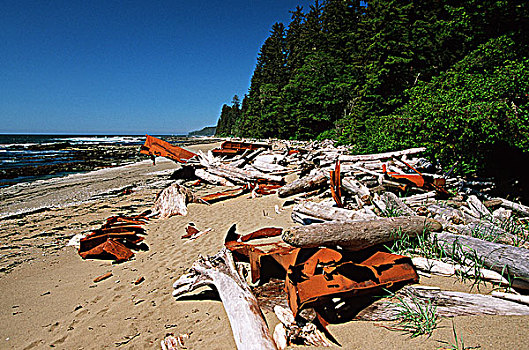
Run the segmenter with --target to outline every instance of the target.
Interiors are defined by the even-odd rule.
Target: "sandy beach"
[[[74,247],[66,246],[71,237],[98,228],[109,216],[138,214],[151,207],[157,192],[171,183],[170,176],[178,166],[172,161],[158,159],[155,166],[149,161],[56,179],[15,186],[0,191],[0,294],[0,349],[97,349],[110,348],[133,349],[160,349],[160,341],[169,333],[189,335],[185,343],[187,349],[234,349],[235,345],[229,323],[221,302],[206,287],[191,297],[176,301],[171,295],[172,284],[200,255],[213,255],[222,247],[225,233],[236,222],[238,232],[245,233],[264,227],[290,227],[294,225],[290,217],[292,206],[283,206],[285,200],[272,195],[252,199],[249,194],[211,205],[189,204],[189,215],[150,220],[145,227],[147,234],[145,241],[150,250],[138,252],[131,261],[119,264],[98,260],[82,260]],[[401,332],[389,330],[390,322],[366,322],[354,321],[330,326],[329,330],[344,349],[430,349],[449,348],[454,344],[453,325],[466,346],[479,346],[483,349],[529,349],[529,317],[513,316],[468,316],[443,320],[430,337],[424,336],[413,338]],[[421,284],[440,287],[445,290],[469,291],[472,287],[453,278],[421,277]],[[194,241],[188,242],[180,238],[191,221],[200,229],[212,228],[210,232]],[[265,312],[269,328],[273,329],[278,321],[273,313]],[[93,279],[111,271],[111,277],[96,284]],[[213,148],[216,144],[189,146],[192,150]],[[490,292],[490,286],[480,286],[480,293]],[[211,191],[211,187],[198,189],[199,194]],[[276,205],[283,209],[279,214],[273,209]],[[138,284],[133,283],[142,277],[144,281]],[[132,193],[124,194],[124,189],[130,189]]]

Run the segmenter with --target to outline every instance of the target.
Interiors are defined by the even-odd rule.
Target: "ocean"
[[[145,136],[130,135],[17,135],[0,134],[0,187],[6,187],[17,183],[68,175],[69,174],[89,171],[102,168],[126,164],[148,158],[139,153],[139,148],[145,140]],[[174,137],[157,135],[155,136],[174,143],[183,142],[181,138],[174,139]]]

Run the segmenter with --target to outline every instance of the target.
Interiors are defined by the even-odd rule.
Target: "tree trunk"
[[[346,250],[357,251],[379,244],[393,241],[401,235],[407,235],[413,237],[421,233],[426,229],[433,231],[440,231],[442,228],[441,224],[434,220],[428,218],[416,216],[406,217],[380,218],[366,221],[344,222],[328,222],[299,227],[293,227],[284,231],[282,238],[286,242],[297,247],[315,247],[324,246],[333,248],[339,246]]]
[[[207,171],[203,169],[195,169],[195,176],[211,184],[219,185],[224,186],[234,186],[234,184],[228,180],[223,177],[210,173]]]
[[[438,242],[449,254],[453,252],[463,252],[471,254],[476,254],[483,259],[484,264],[490,269],[500,273],[504,273],[515,276],[529,282],[529,249],[515,247],[508,245],[490,242],[471,237],[451,234],[446,232],[441,233],[434,233],[432,237],[438,241]]]
[[[502,206],[508,209],[510,209],[520,214],[525,216],[529,216],[529,207],[524,205],[512,202],[502,198],[493,198],[496,200],[501,200],[502,202]]]
[[[401,216],[413,216],[417,214],[409,207],[400,200],[394,193],[390,192],[386,192],[381,195],[381,199],[386,206],[386,211],[399,212]]]
[[[426,148],[423,147],[419,148],[415,148],[398,151],[393,152],[389,152],[377,154],[355,155],[340,155],[339,158],[340,161],[349,162],[363,161],[370,160],[384,159],[388,158],[397,157],[404,155],[420,153],[426,150]]]
[[[345,190],[353,195],[358,195],[363,202],[369,204],[371,198],[371,194],[369,189],[364,185],[360,182],[353,178],[343,178],[342,181],[342,186]]]
[[[437,307],[436,315],[446,317],[477,315],[529,315],[529,306],[519,304],[515,302],[500,299],[487,295],[473,294],[458,292],[421,289],[411,286],[407,286],[397,293],[405,303],[413,307],[417,301],[424,303],[430,302]],[[398,319],[399,311],[403,310],[397,305],[398,301],[391,302],[386,299],[382,299],[374,303],[357,314],[356,319],[372,321],[386,321]]]
[[[201,257],[192,266],[189,272],[178,279],[174,284],[173,296],[179,297],[186,293],[191,292],[202,286],[211,285],[216,287],[229,319],[236,344],[238,349],[277,349],[262,314],[257,301],[247,283],[238,273],[230,251],[224,248],[214,256],[205,258]]]
[[[342,221],[363,220],[367,220],[376,218],[376,215],[368,215],[364,213],[357,211],[334,207],[314,202],[308,201],[302,201],[294,206],[293,211],[297,212],[314,217],[332,221]]]
[[[285,197],[300,193],[307,192],[323,187],[327,183],[327,179],[325,175],[320,172],[316,172],[316,173],[308,175],[296,180],[291,183],[284,186],[279,189],[278,192],[279,197]]]

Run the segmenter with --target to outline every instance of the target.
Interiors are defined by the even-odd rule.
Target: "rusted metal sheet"
[[[330,173],[330,187],[332,196],[337,205],[337,207],[342,208],[343,204],[341,198],[342,195],[341,190],[341,184],[340,165],[340,161],[337,161],[335,168],[335,170],[331,170]]]
[[[182,235],[181,238],[184,239],[189,238],[198,233],[199,232],[200,232],[196,227],[192,225],[188,225],[186,228],[186,234]]]
[[[242,154],[245,150],[256,150],[260,148],[270,149],[270,145],[266,144],[249,143],[245,142],[235,141],[226,141],[222,143],[220,148],[214,149],[212,151],[213,154],[218,156],[227,155],[227,156],[232,155]]]
[[[236,197],[243,194],[248,191],[246,186],[242,186],[244,187],[239,187],[234,189],[218,192],[200,197],[200,201],[201,200],[205,202],[210,203],[230,198]]]
[[[413,185],[421,188],[425,188],[430,190],[434,190],[443,195],[447,195],[448,193],[445,186],[447,181],[443,178],[435,178],[431,176],[424,175],[407,163],[401,160],[398,160],[408,166],[411,169],[417,173],[413,174],[402,174],[394,172],[388,172],[385,164],[382,165],[382,169],[385,174],[391,178],[396,180],[402,184],[401,189],[406,190],[409,185]]]
[[[82,239],[81,238],[79,251],[82,252],[89,250],[99,245],[104,243],[108,238],[125,241],[131,245],[135,245],[142,241],[144,237],[139,237],[136,233],[132,232],[123,232],[119,233],[115,233],[97,234],[90,235]]]
[[[397,283],[418,281],[418,276],[409,258],[402,256],[379,251],[364,260],[356,262],[336,251],[328,248],[322,248],[304,262],[289,267],[285,283],[289,301],[289,305],[295,316],[303,308],[317,304],[321,299],[338,296],[345,294],[349,296],[359,296],[378,292],[383,288],[388,288]]]
[[[100,228],[93,231],[88,235],[80,240],[79,253],[82,258],[109,259],[113,259],[120,262],[130,259],[134,254],[130,248],[138,250],[141,246],[137,245],[145,239],[138,234],[145,234],[145,230],[140,225],[146,224],[148,219],[145,212],[135,216],[113,216],[108,218],[105,223]]]
[[[151,156],[160,156],[168,158],[176,161],[180,163],[186,163],[190,159],[197,155],[196,154],[177,146],[172,145],[169,143],[149,135],[146,135],[146,140],[144,144],[141,148],[140,153],[145,154]]]
[[[285,289],[287,293],[290,308],[296,316],[301,309],[326,301],[332,297],[344,295],[355,296],[378,293],[383,288],[388,288],[397,283],[417,282],[419,278],[410,259],[406,257],[379,251],[372,253],[366,257],[364,253],[344,253],[328,248],[311,249],[305,248],[295,248],[283,242],[260,244],[252,244],[241,241],[243,237],[247,237],[246,242],[261,235],[253,233],[241,237],[235,231],[235,224],[229,231],[225,241],[225,246],[233,252],[241,255],[249,260],[251,268],[251,275],[253,283],[257,282],[261,275],[261,259],[266,256],[272,258],[282,266],[285,271]],[[321,319],[322,324],[325,325],[325,321]]]
[[[263,228],[246,235],[240,237],[240,241],[245,242],[253,239],[260,238],[273,237],[281,235],[281,234],[283,230],[282,228],[268,227],[270,228]]]
[[[84,259],[92,258],[99,259],[110,259],[115,260],[118,262],[122,262],[130,259],[134,254],[131,250],[117,240],[110,238],[108,238],[104,243],[100,244],[93,248],[87,251],[79,252],[80,256]]]
[[[257,188],[255,190],[256,193],[259,194],[263,195],[267,195],[272,194],[277,192],[275,191],[283,186],[284,185],[277,184],[273,184],[259,183],[261,184],[257,184]]]

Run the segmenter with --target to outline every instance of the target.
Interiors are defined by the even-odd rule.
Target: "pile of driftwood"
[[[425,149],[417,148],[379,154],[351,155],[346,147],[335,147],[332,142],[296,142],[276,141],[257,143],[229,141],[213,152],[202,153],[186,158],[182,168],[173,175],[181,184],[205,183],[220,187],[212,194],[198,198],[189,195],[187,201],[210,202],[248,193],[254,197],[274,193],[286,199],[284,206],[293,205],[292,218],[295,223],[290,229],[267,228],[245,235],[236,234],[234,226],[227,235],[224,248],[215,256],[200,259],[174,285],[176,298],[205,284],[215,286],[225,306],[238,348],[283,348],[291,342],[320,345],[330,345],[324,329],[328,323],[350,319],[371,320],[396,320],[399,308],[387,298],[374,298],[384,289],[394,290],[401,301],[410,300],[436,304],[440,316],[492,314],[511,315],[529,315],[526,297],[518,293],[529,290],[529,249],[527,223],[529,207],[501,198],[491,198],[488,194],[493,183],[489,181],[467,181],[450,176],[451,171],[444,173],[419,155]],[[479,281],[488,280],[504,290],[490,295],[451,292],[404,285],[419,280],[416,271],[422,274],[454,275]],[[281,322],[271,336],[261,314],[260,307],[274,310]],[[249,270],[250,286],[241,270]]]

